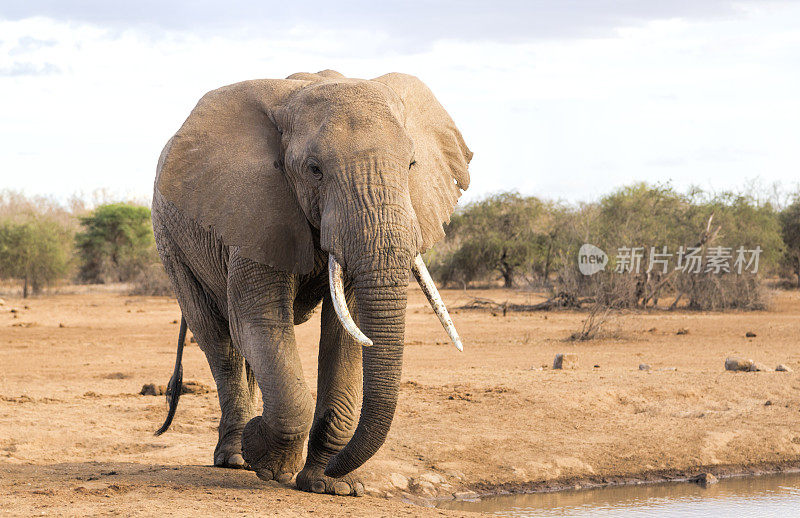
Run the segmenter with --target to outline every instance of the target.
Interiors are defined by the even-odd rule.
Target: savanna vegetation
[[[1,191],[0,196],[0,279],[21,284],[23,297],[40,293],[44,288],[70,282],[87,283],[131,282],[134,290],[149,294],[169,294],[168,280],[162,270],[155,247],[148,207],[134,203],[109,202],[105,199],[90,201],[74,198],[64,204],[45,197],[28,197],[13,191]]]
[[[446,239],[427,255],[431,270],[440,283],[464,288],[501,282],[505,287],[529,287],[550,290],[552,305],[577,306],[586,301],[609,307],[636,307],[655,306],[666,299],[671,307],[682,305],[695,309],[761,309],[768,303],[763,280],[783,277],[800,284],[800,197],[784,208],[779,196],[759,196],[757,191],[710,193],[697,189],[682,193],[671,187],[639,183],[618,189],[595,202],[572,205],[504,192],[462,206],[448,224]],[[596,246],[607,254],[606,268],[587,276],[579,271],[579,252],[583,243]]]
[[[682,193],[671,187],[640,183],[621,188],[591,203],[569,204],[511,192],[495,194],[462,206],[452,217],[445,239],[425,256],[435,279],[444,286],[466,288],[499,284],[508,287],[549,291],[553,306],[576,306],[588,302],[610,307],[684,306],[699,309],[759,309],[767,303],[765,280],[783,279],[785,284],[800,287],[800,197],[765,196],[758,191],[710,193],[695,189]],[[17,284],[26,297],[60,283],[130,283],[135,294],[169,294],[169,283],[158,260],[151,229],[149,208],[141,204],[102,199],[91,202],[75,198],[64,204],[43,197],[27,197],[11,190],[0,192],[0,278]],[[605,252],[608,261],[600,271],[586,276],[579,269],[579,251],[583,244],[591,244]]]

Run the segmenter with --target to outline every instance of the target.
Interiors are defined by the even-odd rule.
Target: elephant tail
[[[171,424],[175,415],[182,388],[182,377],[183,373],[182,362],[182,358],[187,329],[186,319],[182,315],[181,319],[176,358],[174,370],[166,390],[166,395],[168,406],[168,414],[163,424],[155,433],[156,437],[167,431]]]

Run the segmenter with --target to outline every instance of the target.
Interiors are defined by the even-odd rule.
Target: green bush
[[[783,261],[788,268],[792,275],[796,276],[797,287],[800,288],[800,196],[794,202],[781,213],[780,217],[782,238],[785,246]]]
[[[97,283],[120,281],[124,282],[131,281],[157,259],[155,251],[149,208],[126,203],[114,203],[97,207],[91,214],[80,218],[80,222],[83,230],[75,235],[75,240],[80,262],[79,279],[84,282]]]
[[[23,297],[27,297],[30,293],[37,294],[41,292],[42,288],[67,275],[69,267],[71,234],[62,225],[50,219],[41,216],[37,217],[29,217],[22,221],[5,220],[0,223],[0,277],[23,280]]]

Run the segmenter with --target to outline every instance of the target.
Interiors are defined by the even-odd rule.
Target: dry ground
[[[800,293],[778,293],[773,311],[753,313],[650,313],[621,316],[609,326],[609,338],[587,342],[568,342],[563,339],[579,329],[586,313],[572,312],[496,315],[478,311],[455,311],[454,319],[464,339],[465,353],[455,351],[417,289],[410,296],[404,374],[399,407],[387,444],[362,470],[371,496],[359,499],[312,495],[258,480],[253,473],[210,468],[218,415],[216,393],[183,396],[172,429],[161,438],[151,435],[165,416],[164,398],[137,395],[144,382],[165,384],[171,374],[179,314],[176,303],[166,298],[136,297],[106,292],[47,296],[26,301],[9,297],[0,308],[0,514],[98,515],[111,513],[173,516],[229,514],[409,516],[458,515],[401,503],[403,476],[413,481],[404,498],[447,496],[470,489],[523,488],[695,473],[700,467],[718,471],[800,464],[800,380],[795,372],[730,373],[723,370],[724,357],[737,354],[774,366],[782,362],[800,373]],[[315,387],[318,317],[297,328],[308,385]],[[186,348],[183,379],[214,385],[202,352],[193,344]],[[476,296],[524,302],[527,296],[498,290],[466,291],[442,292],[451,309]],[[554,371],[548,367],[558,352],[577,352],[581,366],[576,370]],[[652,365],[650,373],[637,370],[642,362]]]

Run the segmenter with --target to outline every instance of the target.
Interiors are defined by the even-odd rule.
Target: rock
[[[441,484],[445,482],[445,478],[441,475],[437,473],[431,472],[427,472],[415,478],[418,482],[427,482],[432,484],[437,485]]]
[[[181,394],[202,394],[210,392],[210,388],[204,384],[194,381],[185,381],[182,383]]]
[[[753,362],[749,369],[750,372],[767,372],[771,370],[765,364],[756,362]]]
[[[725,361],[725,370],[732,371],[750,371],[754,363],[752,359],[745,359],[733,357],[728,357]]]
[[[718,481],[717,477],[710,473],[703,473],[691,478],[690,481],[698,484],[705,487],[706,486],[717,483]]]
[[[162,385],[157,385],[150,383],[152,384],[144,384],[139,395],[152,396],[164,395],[166,391],[166,387]]]
[[[60,328],[64,328],[66,327],[63,323],[59,323],[58,327]]]
[[[457,500],[475,501],[479,499],[479,495],[476,492],[469,490],[463,491],[453,493],[453,497]]]
[[[687,335],[689,334],[689,330],[686,328],[682,328],[678,330],[676,334],[679,335]]]
[[[641,371],[648,371],[651,369],[650,365],[645,363],[640,363],[638,369]]]
[[[789,367],[783,364],[779,364],[775,369],[775,371],[780,372],[793,372],[793,370]]]
[[[399,473],[391,473],[389,476],[389,481],[392,486],[397,489],[403,491],[407,490],[409,486],[409,482],[408,478],[403,475]]]
[[[772,406],[773,404],[773,402],[771,400],[767,400],[764,404],[764,406]]]
[[[573,353],[560,353],[555,356],[553,364],[553,369],[576,369],[578,366],[578,359],[577,354]]]
[[[5,300],[0,298],[0,306],[4,306],[6,304]]]
[[[425,496],[435,496],[437,493],[436,486],[430,482],[424,481],[416,481],[412,486],[415,491]]]
[[[749,331],[747,332],[746,332],[745,336],[749,338],[753,338],[757,336],[756,333],[752,332],[753,331]]]

